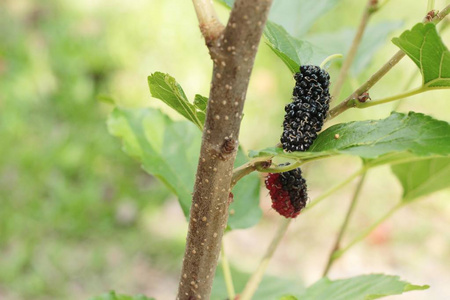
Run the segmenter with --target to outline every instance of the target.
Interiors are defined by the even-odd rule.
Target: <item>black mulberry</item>
[[[296,151],[306,151],[317,137],[317,133],[321,130],[329,108],[330,96],[329,90],[330,80],[329,73],[317,66],[309,65],[300,66],[300,72],[296,73],[294,77],[296,84],[293,90],[293,101],[285,106],[285,112],[286,112],[283,124],[284,130],[281,138],[281,142],[283,149],[289,152]]]
[[[265,184],[270,193],[272,201],[272,207],[280,214],[287,218],[295,218],[306,205],[307,199],[307,187],[306,182],[302,175],[301,169],[298,168],[293,170],[281,173],[269,173],[265,181]]]

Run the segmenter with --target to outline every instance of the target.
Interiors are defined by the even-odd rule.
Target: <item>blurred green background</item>
[[[142,293],[161,299],[174,299],[187,225],[176,200],[162,184],[142,171],[139,165],[120,150],[120,142],[108,134],[105,123],[112,106],[98,99],[112,97],[118,105],[130,108],[148,106],[159,107],[175,119],[180,118],[149,95],[146,78],[151,72],[160,71],[173,75],[191,99],[196,93],[207,95],[212,64],[199,31],[191,1],[124,0],[52,0],[1,0],[0,5],[0,299],[85,299],[111,289],[130,294]],[[408,207],[382,226],[366,241],[341,259],[330,273],[331,279],[373,272],[395,274],[414,283],[432,285],[431,290],[394,297],[389,299],[450,299],[450,289],[447,285],[450,274],[449,190],[432,195]],[[269,268],[269,273],[297,278],[309,284],[319,279],[352,192],[351,185],[294,222]],[[250,84],[241,133],[241,142],[247,150],[275,144],[281,132],[284,104],[289,102],[293,81],[287,68],[262,43]],[[230,232],[225,239],[232,264],[244,271],[252,272],[276,228],[279,218],[271,209],[266,191],[262,191],[263,220],[252,229]],[[381,65],[397,49],[388,40],[423,18],[427,1],[391,1],[371,20],[371,24],[396,23],[369,65],[358,76],[349,80],[341,95],[346,95]],[[370,172],[361,203],[351,225],[350,234],[368,225],[401,198],[401,189],[387,166]],[[311,199],[356,170],[359,163],[357,158],[345,157],[308,164],[305,169]],[[316,22],[309,33],[311,40],[326,42],[326,34],[357,26],[365,1],[342,0]],[[420,111],[450,122],[449,92],[437,91],[414,97],[400,105],[399,111]],[[420,76],[414,65],[405,58],[371,93],[372,97],[379,98],[403,91],[415,71],[413,87],[420,83]],[[389,105],[345,113],[332,122],[386,117],[395,105]],[[218,5],[220,16],[226,21],[227,10]],[[283,10],[279,8],[272,18],[283,18]],[[338,71],[336,63],[330,70],[333,77]],[[448,46],[450,38],[447,30],[443,36]],[[442,7],[447,1],[436,1],[436,7]]]

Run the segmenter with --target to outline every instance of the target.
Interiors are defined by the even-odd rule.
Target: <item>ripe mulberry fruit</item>
[[[329,90],[330,80],[329,73],[317,66],[309,65],[300,66],[300,71],[293,76],[296,82],[293,92],[293,101],[285,106],[285,116],[283,124],[284,130],[280,140],[283,148],[286,152],[299,151],[306,151],[317,137],[317,133],[321,130],[329,108],[330,96]]]
[[[299,168],[293,170],[281,173],[269,173],[265,181],[265,184],[270,193],[272,201],[272,208],[276,210],[280,214],[287,218],[295,218],[306,205],[307,199],[307,187],[306,182],[302,175],[301,169]]]

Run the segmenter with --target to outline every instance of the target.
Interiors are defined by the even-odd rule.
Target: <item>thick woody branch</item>
[[[404,51],[399,50],[393,57],[374,74],[361,86],[348,97],[341,103],[334,108],[330,110],[328,115],[328,119],[331,119],[335,117],[348,109],[352,108],[357,107],[360,102],[359,98],[372,87],[393,68],[405,55]],[[423,23],[432,22],[437,24],[446,16],[450,13],[450,5],[448,5],[443,9],[430,20],[428,14]]]
[[[236,0],[230,15],[228,23],[218,38],[207,44],[214,62],[213,73],[204,129],[190,215],[188,234],[186,247],[178,293],[178,299],[209,299],[213,279],[220,250],[223,233],[227,225],[230,187],[232,181],[233,167],[238,146],[238,139],[243,107],[253,64],[272,0]]]

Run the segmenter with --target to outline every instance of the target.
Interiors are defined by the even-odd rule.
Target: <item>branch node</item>
[[[222,157],[226,157],[233,153],[236,149],[238,145],[238,143],[235,139],[231,138],[225,138],[225,140],[221,148],[221,153]]]
[[[436,11],[434,10],[430,10],[432,11],[429,11],[425,17],[425,22],[429,22],[433,21],[433,20],[436,16]]]
[[[199,26],[201,32],[205,39],[205,42],[208,48],[212,47],[214,44],[214,42],[218,40],[223,34],[225,27],[216,19],[212,19],[208,22],[200,23]]]
[[[371,100],[370,96],[368,92],[366,92],[362,93],[361,95],[359,95],[357,99],[359,103],[364,103],[368,101],[369,100]]]

